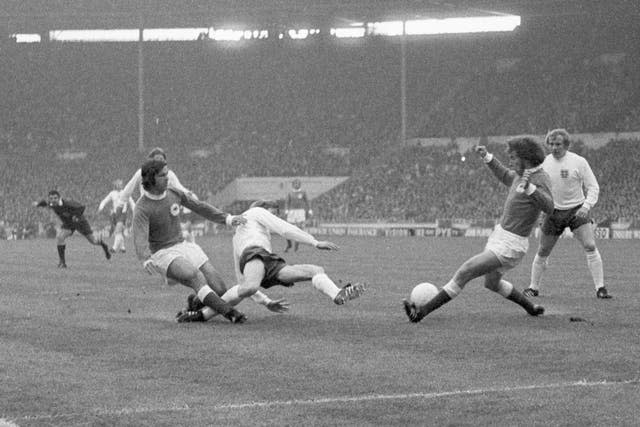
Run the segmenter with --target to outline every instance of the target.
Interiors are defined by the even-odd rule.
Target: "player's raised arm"
[[[120,194],[120,204],[126,204],[129,198],[131,198],[136,188],[140,187],[142,180],[141,171],[142,170],[138,169],[127,183]]]
[[[484,162],[489,168],[496,178],[509,187],[512,184],[517,175],[515,172],[509,169],[502,164],[492,153],[488,152],[485,146],[481,145],[477,145],[474,149],[476,153]]]

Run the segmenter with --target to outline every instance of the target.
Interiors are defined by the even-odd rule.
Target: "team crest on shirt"
[[[569,170],[563,169],[561,171],[560,169],[560,174],[561,178],[565,179],[569,177]]]
[[[177,203],[173,203],[170,208],[170,212],[172,216],[178,216],[180,212],[180,207]]]

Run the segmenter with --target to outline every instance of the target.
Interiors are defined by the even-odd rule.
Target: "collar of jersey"
[[[144,195],[149,198],[153,200],[161,200],[165,198],[167,194],[167,192],[166,191],[161,194],[157,195],[152,194],[146,191],[144,191]]]
[[[525,172],[528,171],[531,173],[534,173],[541,169],[542,169],[542,165],[539,165],[533,168],[525,169]]]

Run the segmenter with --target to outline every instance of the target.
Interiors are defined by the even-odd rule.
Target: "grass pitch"
[[[520,307],[483,288],[479,279],[471,282],[460,296],[416,325],[408,322],[399,304],[415,284],[427,280],[441,287],[463,261],[483,248],[486,239],[424,238],[335,238],[342,251],[328,254],[306,247],[284,258],[293,263],[315,263],[325,266],[328,274],[336,280],[368,282],[367,294],[338,308],[308,283],[266,291],[272,297],[286,297],[292,305],[289,313],[277,315],[246,300],[240,306],[250,320],[238,326],[217,318],[206,324],[176,324],[173,318],[188,296],[188,288],[162,286],[156,277],[146,275],[132,253],[115,255],[111,261],[104,260],[100,249],[75,236],[67,243],[68,270],[58,270],[55,240],[0,242],[0,425],[36,426],[128,425],[132,426],[297,425],[636,425],[640,412],[640,299],[638,254],[640,241],[599,241],[611,300],[597,300],[581,248],[575,240],[561,240],[553,254],[539,302],[547,309],[541,318],[530,318]],[[221,235],[198,240],[228,281],[233,284],[230,236]],[[526,287],[535,244],[532,239],[530,252],[523,263],[504,277],[520,289]],[[284,249],[284,241],[275,240],[276,252]]]

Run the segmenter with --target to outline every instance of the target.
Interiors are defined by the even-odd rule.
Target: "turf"
[[[308,283],[266,291],[271,296],[289,299],[291,312],[278,315],[248,301],[238,306],[250,319],[241,326],[217,318],[206,324],[176,324],[173,319],[186,300],[188,288],[163,286],[156,277],[146,275],[132,253],[115,255],[111,261],[105,261],[100,249],[75,236],[67,244],[67,270],[59,270],[54,240],[0,242],[1,263],[0,290],[0,425],[89,425],[174,426],[243,425],[633,425],[637,423],[640,379],[639,241],[598,241],[612,300],[596,300],[584,255],[575,240],[561,240],[552,257],[541,296],[534,299],[546,307],[546,315],[534,319],[514,304],[483,288],[480,280],[472,281],[460,296],[416,325],[408,322],[399,303],[417,282],[428,281],[442,287],[460,263],[483,247],[485,239],[334,237],[342,251],[328,254],[307,247],[284,256],[292,263],[320,263],[335,280],[367,282],[367,294],[338,308]],[[229,283],[233,282],[229,235],[198,239]],[[520,289],[526,287],[535,244],[522,264],[505,276]],[[284,248],[284,240],[275,240],[276,250]]]

